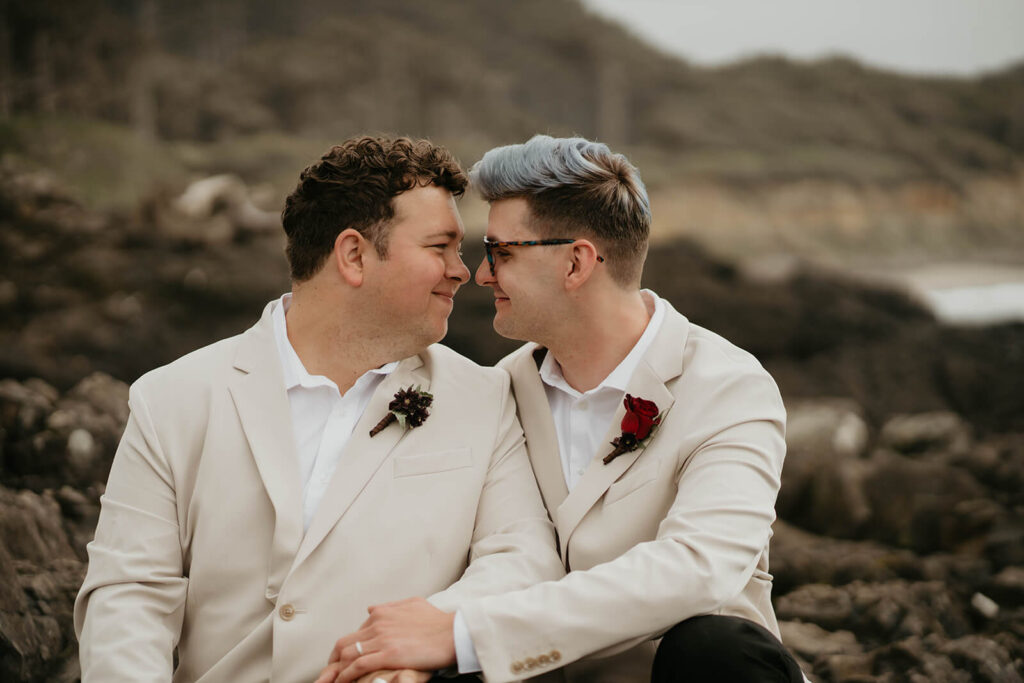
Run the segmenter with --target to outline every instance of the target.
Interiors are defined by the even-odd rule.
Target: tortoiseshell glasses
[[[494,241],[484,238],[486,256],[492,277],[495,275],[495,265],[493,249],[515,246],[541,246],[571,244],[577,241],[576,239],[558,238],[536,240],[516,241]],[[604,258],[598,254],[597,258],[598,262],[604,262]]]

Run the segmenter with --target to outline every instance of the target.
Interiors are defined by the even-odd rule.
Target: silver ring
[[[363,648],[361,643],[358,641],[356,641],[355,646],[357,652],[361,657],[364,653]]]
[[[386,683],[388,682],[384,679],[380,677],[375,677],[371,683]]]

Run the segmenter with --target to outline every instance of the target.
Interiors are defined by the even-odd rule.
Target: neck
[[[313,283],[308,283],[301,288],[294,288],[290,306],[286,314],[288,339],[307,372],[313,375],[322,375],[334,382],[343,395],[365,372],[409,355],[398,349],[396,344],[371,323],[365,323],[366,316],[356,309],[341,302],[318,296]]]
[[[547,346],[560,366],[563,376],[568,384],[578,391],[585,392],[597,386],[618,366],[640,339],[653,313],[653,302],[647,303],[639,290],[626,291],[617,289],[586,301],[580,301],[574,308],[578,314],[560,328],[568,331],[563,338],[553,340]]]

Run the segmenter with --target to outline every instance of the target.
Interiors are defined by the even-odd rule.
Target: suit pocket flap
[[[659,470],[657,461],[651,464],[646,464],[634,471],[627,470],[623,477],[611,485],[605,493],[604,504],[609,504],[617,501],[634,492],[657,478]]]
[[[412,476],[440,472],[472,466],[471,450],[467,448],[461,449],[430,453],[408,455],[396,457],[394,461],[394,477]]]

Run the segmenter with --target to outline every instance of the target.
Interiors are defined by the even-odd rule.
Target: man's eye
[[[503,249],[497,249],[499,250],[495,250],[495,254],[499,257],[502,258],[506,258],[509,256],[509,252]]]

